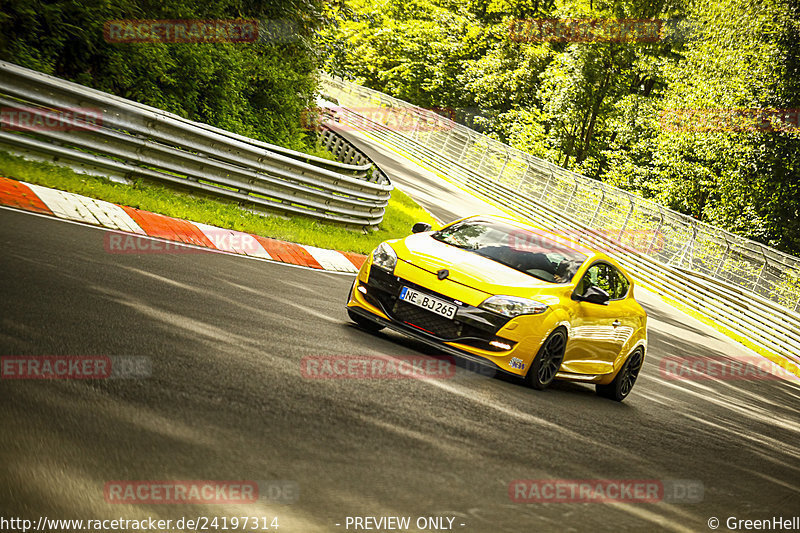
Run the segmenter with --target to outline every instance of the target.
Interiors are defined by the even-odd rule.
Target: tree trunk
[[[593,104],[588,127],[584,136],[580,147],[576,155],[576,162],[579,163],[584,160],[592,139],[598,113],[604,99],[610,76],[610,70],[607,70],[597,94],[598,95]]]

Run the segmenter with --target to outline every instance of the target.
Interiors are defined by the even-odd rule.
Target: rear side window
[[[612,300],[625,298],[627,296],[630,284],[626,277],[617,269],[609,265],[609,267],[613,272],[613,278],[611,286],[612,288],[610,295]]]
[[[594,286],[602,289],[608,293],[611,300],[619,300],[625,298],[631,285],[625,277],[618,269],[607,263],[599,262],[591,266],[586,272],[576,288],[576,293],[583,295],[589,287]]]

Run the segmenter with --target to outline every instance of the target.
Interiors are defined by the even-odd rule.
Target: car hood
[[[449,280],[489,294],[503,294],[526,297],[550,291],[546,289],[558,289],[558,285],[541,280],[470,251],[458,248],[433,239],[428,232],[414,235],[390,244],[400,259],[434,274],[443,268],[449,271]]]

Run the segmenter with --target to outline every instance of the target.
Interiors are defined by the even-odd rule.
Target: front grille
[[[441,338],[452,339],[462,336],[462,326],[457,321],[446,318],[433,313],[422,308],[403,301],[397,300],[392,310],[392,313],[396,319],[411,324],[428,331]]]
[[[406,286],[440,298],[451,303],[455,303],[453,299],[428,288],[420,286],[373,267],[370,272],[365,298],[389,315],[393,320],[414,325],[444,340],[450,340],[470,338],[483,347],[488,347],[488,342],[494,338],[497,332],[509,319],[466,304],[460,305],[455,319],[448,319],[420,307],[398,299],[401,288]]]

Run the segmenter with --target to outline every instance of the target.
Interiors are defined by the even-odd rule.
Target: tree
[[[800,165],[800,130],[780,121],[770,109],[797,109],[800,104],[798,88],[798,9],[780,0],[766,0],[756,3],[739,0],[727,0],[719,4],[697,3],[690,10],[695,32],[682,57],[665,65],[667,88],[658,108],[661,121],[650,120],[651,156],[629,161],[638,168],[636,172],[651,179],[628,184],[641,191],[653,193],[658,201],[701,219],[749,237],[795,252],[800,251],[798,232]],[[620,185],[627,185],[618,168],[610,178]],[[761,123],[762,117],[773,118],[770,127]]]

